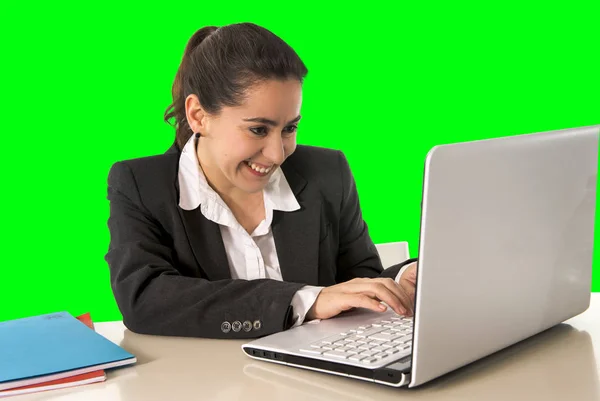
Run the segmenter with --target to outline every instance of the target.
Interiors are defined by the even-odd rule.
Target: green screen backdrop
[[[161,120],[170,99],[171,85],[189,36],[202,26],[248,21],[263,25],[287,41],[304,60],[309,70],[305,85],[298,143],[341,149],[347,155],[356,179],[364,216],[375,242],[409,241],[412,255],[417,253],[423,167],[426,152],[436,144],[600,124],[599,3],[498,2],[461,5],[454,2],[341,3],[332,6],[325,2],[157,2],[108,2],[51,3],[11,2],[0,6],[0,32],[2,39],[2,158],[3,190],[1,210],[3,226],[2,271],[0,278],[0,320],[63,310],[76,314],[90,311],[95,321],[122,319],[110,289],[108,267],[104,259],[108,245],[106,181],[110,166],[117,160],[163,153],[173,141],[175,131]],[[592,290],[600,292],[600,268],[596,245]]]

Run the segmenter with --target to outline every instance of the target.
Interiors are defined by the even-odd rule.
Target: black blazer
[[[274,211],[272,229],[283,280],[259,279],[255,280],[231,279],[228,261],[218,225],[204,217],[199,208],[189,211],[179,208],[178,169],[180,152],[174,145],[165,154],[118,162],[111,167],[108,178],[110,244],[105,258],[109,265],[112,290],[126,326],[136,333],[217,338],[253,338],[284,330],[290,326],[291,298],[304,285],[328,286],[358,277],[395,277],[401,267],[412,259],[384,271],[362,216],[354,180],[345,157],[341,152],[317,147],[299,146],[281,167],[301,207],[293,212]],[[246,323],[240,331],[238,323],[226,333],[221,328],[235,322]]]

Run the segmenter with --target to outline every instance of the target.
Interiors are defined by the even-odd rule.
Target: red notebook
[[[75,375],[70,377],[44,382],[26,386],[18,387],[6,390],[0,391],[0,398],[10,396],[31,393],[76,386],[105,381],[106,377],[104,370],[99,370],[97,371]],[[87,313],[77,317],[77,319],[93,330],[95,329],[89,313]]]

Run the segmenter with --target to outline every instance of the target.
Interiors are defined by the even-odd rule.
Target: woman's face
[[[302,99],[302,84],[296,80],[269,80],[256,85],[249,89],[242,104],[235,107],[223,107],[219,115],[209,115],[202,110],[195,95],[190,95],[186,100],[186,110],[190,126],[194,131],[202,134],[199,140],[198,151],[198,159],[209,182],[218,192],[229,192],[235,189],[248,193],[260,192],[267,184],[271,175],[296,149],[296,130],[299,119]]]

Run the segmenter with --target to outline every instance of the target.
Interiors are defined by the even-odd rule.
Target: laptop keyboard
[[[349,361],[368,367],[375,364],[391,362],[411,353],[413,324],[412,318],[397,316],[381,320],[371,324],[359,326],[355,328],[321,340],[300,349],[301,353],[314,356],[319,355],[338,361]]]

